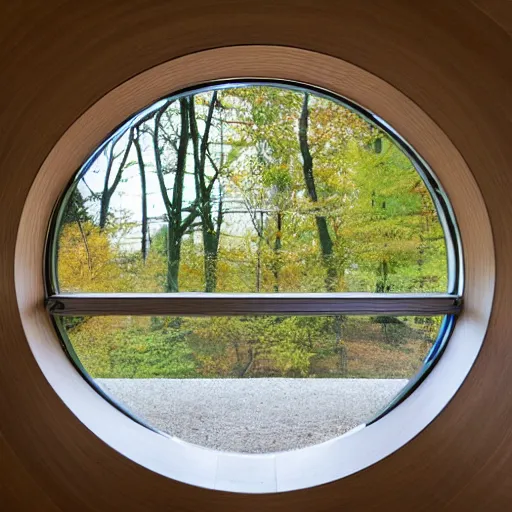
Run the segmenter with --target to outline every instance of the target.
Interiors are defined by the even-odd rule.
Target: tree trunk
[[[274,259],[273,264],[274,286],[274,292],[278,293],[280,288],[279,285],[279,273],[281,265],[280,259],[281,255],[280,253],[282,245],[281,235],[282,233],[282,213],[278,210],[277,217],[277,229],[274,246]]]
[[[263,213],[264,212],[260,211],[260,215],[258,235],[257,250],[257,257],[256,280],[256,292],[260,292],[261,288],[261,280],[262,276],[261,267],[261,261],[262,243],[263,223]]]
[[[136,135],[134,139],[134,143],[136,148],[140,177],[141,181],[142,211],[141,236],[141,253],[143,261],[145,262],[147,257],[147,246],[148,226],[147,203],[147,190],[146,181],[145,164],[144,162],[140,144],[140,131],[138,127],[136,130]]]
[[[203,239],[204,257],[205,290],[207,293],[215,292],[217,283],[217,267],[218,245],[218,237],[212,227],[207,224],[203,223],[202,228]]]
[[[380,263],[378,268],[378,272],[379,278],[376,284],[376,293],[383,293],[390,292],[390,287],[388,283],[389,268],[387,260],[383,259]]]
[[[309,148],[308,135],[309,111],[308,107],[309,93],[305,93],[303,103],[301,114],[299,121],[299,138],[300,148],[303,160],[303,173],[307,192],[309,197],[312,202],[317,203],[318,199],[313,169],[313,159]],[[325,281],[327,291],[330,292],[336,291],[336,284],[338,275],[333,256],[333,243],[328,228],[327,221],[325,216],[316,216],[316,222],[323,262],[327,271],[327,275]]]
[[[343,315],[338,315],[334,317],[335,343],[335,350],[339,357],[339,370],[341,375],[346,376],[348,371],[347,350],[346,344],[344,340],[344,334],[343,330],[344,326],[345,318]]]
[[[85,233],[82,226],[80,219],[77,219],[76,221],[78,225],[79,229],[84,245],[85,250],[86,252],[87,262],[89,273],[89,277],[92,279],[93,274],[92,269],[92,261],[89,247],[86,234]]]
[[[181,249],[182,235],[176,227],[174,222],[170,221],[168,224],[167,241],[167,282],[166,291],[170,293],[179,292],[179,274],[181,255]]]
[[[242,378],[246,377],[252,368],[253,364],[254,364],[255,356],[253,347],[252,346],[248,348],[248,353],[249,359],[247,365],[243,368],[240,374],[241,379]]]
[[[299,140],[301,152],[303,160],[303,172],[305,183],[309,198],[312,202],[317,203],[318,199],[313,168],[313,159],[310,151],[308,137],[309,111],[308,106],[309,94],[305,92],[299,124]],[[326,290],[329,292],[335,292],[337,288],[338,272],[334,258],[333,251],[333,242],[329,232],[326,216],[317,216],[315,218],[322,256],[323,263],[327,273],[325,281]],[[338,315],[334,317],[334,325],[336,350],[340,358],[340,371],[342,375],[346,375],[347,369],[347,349],[344,340],[343,326],[346,318],[342,315]]]
[[[103,191],[101,197],[99,226],[101,231],[105,228],[106,224],[110,200],[111,197],[109,189],[109,181],[114,159],[113,155],[114,149],[114,145],[112,141],[108,155],[107,160],[107,166],[105,174]]]
[[[199,136],[195,108],[195,97],[189,97],[187,105],[189,116],[190,132],[193,145],[194,163],[194,174],[196,193],[201,220],[204,256],[205,292],[215,292],[217,284],[217,263],[221,224],[223,216],[222,207],[222,191],[219,185],[219,209],[216,222],[213,217],[212,196],[215,184],[219,178],[220,168],[214,164],[213,159],[210,155],[208,146],[212,123],[214,110],[217,104],[217,90],[212,95],[208,108],[203,135]],[[208,159],[216,172],[210,179],[206,174],[206,163]]]
[[[155,127],[153,133],[153,144],[155,159],[156,172],[159,183],[161,194],[167,214],[167,235],[166,242],[167,266],[166,291],[171,293],[179,291],[179,276],[182,240],[184,235],[198,214],[196,207],[192,208],[187,217],[183,221],[183,194],[186,165],[187,151],[189,139],[189,117],[186,98],[181,98],[180,103],[180,122],[181,122],[173,191],[171,200],[165,182],[159,142],[160,124],[161,119],[167,107],[165,104],[155,117]]]
[[[105,228],[107,221],[109,208],[111,199],[121,180],[122,176],[129,154],[133,140],[133,129],[130,129],[128,142],[125,150],[124,155],[117,172],[114,180],[111,186],[109,186],[110,178],[114,160],[114,149],[115,143],[112,143],[108,158],[107,168],[105,175],[103,191],[101,197],[99,226],[101,231]]]
[[[100,207],[100,212],[99,225],[101,231],[105,228],[107,219],[110,202],[110,198],[107,190],[104,189],[102,196]]]
[[[316,217],[317,231],[318,231],[321,248],[323,261],[327,271],[327,276],[325,281],[326,285],[326,290],[329,292],[335,292],[338,275],[333,256],[333,244],[328,229],[326,218],[318,216]]]

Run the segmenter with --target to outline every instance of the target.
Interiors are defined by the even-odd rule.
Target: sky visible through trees
[[[139,115],[114,136],[81,177],[64,210],[58,238],[58,279],[61,292],[227,292],[231,293],[322,292],[445,292],[447,288],[447,260],[444,236],[431,196],[412,163],[388,135],[340,103],[310,91],[269,85],[245,85],[161,100],[151,110]],[[71,343],[86,370],[95,378],[304,377],[409,378],[417,372],[436,338],[441,317],[305,317],[291,316],[229,317],[182,318],[156,317],[84,317],[63,319]]]

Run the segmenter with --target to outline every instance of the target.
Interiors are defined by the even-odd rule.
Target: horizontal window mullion
[[[96,294],[60,294],[49,297],[45,304],[50,313],[60,316],[108,316],[112,315],[163,316],[229,316],[252,315],[386,315],[403,316],[407,315],[430,316],[460,313],[461,307],[460,297],[448,294],[384,294],[362,293],[313,294],[226,294],[190,293],[168,294],[110,293]]]

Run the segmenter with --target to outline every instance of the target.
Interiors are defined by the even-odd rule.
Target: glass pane
[[[275,85],[246,85],[190,94],[184,97],[162,100],[123,126],[86,164],[63,206],[57,236],[57,278],[62,292],[165,292],[188,291],[227,292],[318,292],[332,291],[401,292],[444,292],[447,288],[447,252],[443,231],[430,194],[412,162],[386,133],[338,101],[306,90]]]
[[[70,344],[87,373],[115,400],[156,428],[186,441],[218,450],[257,453],[295,449],[328,440],[370,420],[388,404],[417,373],[434,345],[442,321],[442,317],[219,317],[197,318],[141,317],[98,317],[61,319]]]

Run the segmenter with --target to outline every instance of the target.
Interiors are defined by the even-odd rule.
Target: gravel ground
[[[218,450],[251,453],[264,453],[295,449],[322,442],[338,436],[368,420],[389,402],[408,381],[400,379],[304,379],[263,378],[253,379],[97,379],[106,392],[149,423],[161,430],[188,442]]]

